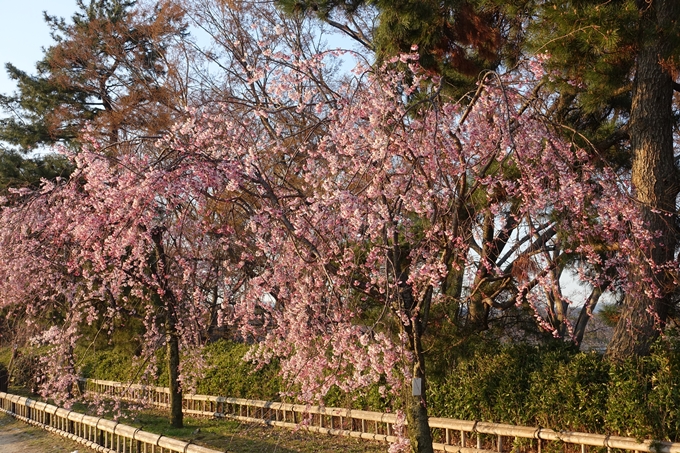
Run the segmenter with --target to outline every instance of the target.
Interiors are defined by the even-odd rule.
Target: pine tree
[[[673,113],[673,96],[680,52],[680,4],[671,0],[636,1],[620,0],[603,3],[595,0],[577,0],[568,2],[550,1],[542,3],[534,22],[529,27],[531,51],[545,53],[550,74],[549,91],[554,99],[550,112],[554,121],[566,126],[605,162],[629,171],[635,196],[643,210],[649,231],[659,235],[650,254],[653,265],[642,271],[638,283],[641,287],[658,287],[660,292],[645,298],[625,296],[620,319],[606,354],[615,361],[631,355],[646,355],[665,324],[677,286],[662,266],[674,259],[677,246],[677,215],[676,198],[680,189],[677,166],[674,160],[673,131],[679,118]],[[630,270],[640,275],[640,268]]]
[[[0,119],[0,138],[4,141],[17,146],[24,150],[29,150],[36,147],[60,143],[69,144],[75,139],[86,121],[93,120],[98,111],[88,105],[86,93],[63,87],[50,80],[48,66],[44,60],[37,64],[37,75],[31,75],[8,63],[6,67],[9,78],[16,81],[19,91],[12,95],[0,95],[0,108],[11,116]],[[57,112],[77,112],[77,116],[64,117]]]
[[[589,0],[579,0],[568,2],[550,1],[542,3],[534,19],[527,27],[528,42],[527,49],[528,54],[542,54],[548,57],[546,63],[550,76],[546,82],[545,91],[555,97],[549,112],[553,121],[570,127],[591,143],[580,142],[586,147],[592,146],[612,163],[630,167],[630,151],[627,146],[628,133],[626,127],[630,113],[632,94],[632,80],[637,48],[638,9],[634,2],[629,0],[619,0],[605,3]]]
[[[442,76],[446,92],[455,97],[462,96],[472,89],[481,72],[515,64],[524,38],[523,25],[531,13],[531,1],[504,2],[481,0],[447,0],[443,1],[425,0],[277,0],[277,4],[290,14],[312,14],[354,38],[376,54],[377,60],[381,62],[402,53],[409,53],[417,48],[421,65],[433,73]],[[373,8],[376,14],[377,25],[374,30],[361,30],[353,19],[365,8]]]
[[[83,128],[89,121],[93,126],[91,133],[106,135],[111,143],[130,137],[159,134],[174,121],[182,107],[181,97],[172,81],[176,74],[167,51],[173,40],[186,32],[181,8],[168,2],[161,2],[149,12],[138,7],[133,0],[91,0],[88,4],[78,0],[79,10],[70,21],[45,14],[45,20],[56,43],[47,49],[44,58],[36,64],[37,74],[31,75],[9,64],[7,70],[10,77],[18,82],[18,91],[12,95],[0,96],[0,107],[10,116],[0,121],[0,139],[25,150],[56,143],[75,144]]]
[[[29,158],[23,156],[17,152],[9,150],[0,151],[0,195],[7,195],[9,188],[18,188],[25,187],[33,189],[38,189],[42,179],[53,180],[58,177],[67,178],[70,174],[72,169],[68,160],[60,155],[51,154]]]
[[[680,185],[674,152],[674,130],[677,126],[677,119],[673,113],[674,74],[678,71],[676,66],[680,48],[678,41],[680,34],[680,4],[673,0],[659,0],[639,5],[639,31],[629,128],[630,142],[633,155],[631,177],[636,199],[642,207],[646,223],[650,231],[658,234],[653,248],[650,252],[652,263],[662,269],[649,269],[650,278],[660,293],[644,297],[625,297],[622,313],[606,354],[612,359],[617,360],[633,355],[648,355],[653,342],[665,326],[678,284],[663,266],[675,258],[678,241],[676,197],[680,191]],[[639,285],[649,285],[650,281],[640,278]]]

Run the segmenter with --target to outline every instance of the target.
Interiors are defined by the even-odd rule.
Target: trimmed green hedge
[[[613,365],[594,353],[579,353],[566,345],[549,348],[524,345],[499,345],[495,348],[486,347],[473,356],[459,361],[446,376],[431,384],[429,399],[431,416],[467,419],[553,428],[557,429],[663,440],[680,441],[680,348],[677,341],[666,339],[655,348],[651,356]]]
[[[455,363],[445,368],[430,371],[428,394],[430,416],[547,427],[557,429],[676,441],[680,441],[680,340],[676,337],[668,337],[658,343],[650,356],[613,365],[605,361],[597,353],[580,353],[566,343],[556,342],[541,346],[522,344],[502,345],[490,342],[463,346],[450,356]],[[259,370],[242,359],[249,345],[220,340],[205,347],[203,352],[208,367],[197,388],[197,393],[277,401],[283,388],[276,362]],[[99,352],[86,358],[81,364],[84,376],[102,379],[125,381],[135,374],[129,351],[113,349]],[[389,410],[390,401],[381,397],[376,384],[361,394],[347,395],[333,388],[326,399],[326,405],[380,411]],[[34,356],[26,355],[15,371],[15,379],[27,375]],[[165,374],[161,372],[158,384],[163,385]]]
[[[271,401],[279,400],[279,393],[282,389],[281,379],[278,375],[278,364],[273,363],[258,370],[250,363],[244,361],[243,357],[249,349],[249,345],[220,340],[206,346],[204,350],[204,356],[208,365],[207,371],[198,384],[196,391],[200,394],[216,395],[242,398],[261,399]]]
[[[115,348],[108,350],[101,350],[94,353],[90,353],[85,356],[80,364],[80,375],[86,378],[90,378],[115,381],[126,382],[130,380],[135,374],[133,367],[131,354],[127,351]]]

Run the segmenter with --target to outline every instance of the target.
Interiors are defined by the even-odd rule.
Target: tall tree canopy
[[[374,8],[377,21],[372,41],[379,60],[407,51],[412,44],[417,46],[423,66],[443,76],[445,80],[466,91],[471,85],[457,81],[474,79],[486,69],[513,70],[512,65],[520,58],[543,58],[548,72],[537,89],[546,104],[545,114],[554,122],[565,126],[565,132],[607,164],[629,172],[636,199],[647,208],[646,222],[651,233],[660,235],[654,253],[653,278],[661,292],[642,299],[625,298],[623,312],[608,353],[613,359],[635,354],[647,354],[651,344],[663,327],[674,304],[677,285],[676,270],[667,268],[666,264],[673,261],[677,252],[677,196],[680,189],[674,142],[679,120],[674,100],[680,53],[680,20],[677,2],[658,0],[647,2],[624,0],[605,2],[591,0],[534,2],[530,1],[505,2],[502,7],[491,2],[454,1],[450,2],[312,1],[280,0],[278,4],[291,13],[311,13],[351,34],[352,18],[364,7]]]
[[[182,37],[186,27],[183,17],[183,10],[171,2],[160,2],[148,8],[137,7],[137,2],[129,0],[92,0],[87,4],[82,0],[77,0],[79,11],[68,21],[44,13],[45,20],[50,27],[55,44],[46,49],[44,58],[36,64],[37,74],[32,75],[8,63],[7,70],[10,78],[17,82],[18,91],[12,95],[0,95],[0,106],[8,116],[0,121],[0,140],[16,145],[25,150],[56,143],[77,143],[81,132],[88,122],[96,125],[97,133],[107,136],[110,143],[141,135],[155,135],[166,131],[183,107],[183,87],[177,84],[177,67],[170,63],[172,56],[169,48],[173,41]]]
[[[335,77],[336,53],[320,50],[318,36],[303,15],[284,16],[263,2],[195,0],[181,10],[167,2],[142,10],[128,2],[102,1],[83,5],[71,24],[51,18],[58,41],[46,54],[44,74],[23,78],[25,89],[6,103],[31,100],[47,109],[18,109],[36,121],[2,123],[7,138],[13,130],[30,145],[62,140],[75,148],[63,151],[76,170],[70,179],[11,191],[0,214],[0,304],[75,307],[46,335],[68,356],[83,324],[133,314],[144,318],[149,345],[166,343],[173,397],[177,398],[187,381],[178,355],[205,338],[201,326],[224,322],[239,326],[241,338],[257,341],[251,357],[259,362],[279,358],[283,375],[301,388],[300,399],[319,402],[333,386],[350,392],[377,382],[408,419],[408,437],[393,447],[432,451],[426,395],[411,395],[411,379],[418,379],[427,390],[431,347],[453,328],[475,333],[487,328],[494,313],[520,309],[541,330],[580,341],[587,316],[605,290],[625,293],[623,314],[608,353],[614,359],[647,352],[673,306],[677,284],[676,235],[678,182],[675,155],[676,110],[674,104],[679,5],[672,0],[593,2],[448,2],[281,1],[289,12],[311,12],[378,52],[376,63]],[[211,38],[207,49],[194,44],[190,69],[202,90],[183,97],[164,45],[182,33],[182,17],[189,17]],[[564,270],[592,291],[576,324],[567,315],[573,300],[564,294]],[[55,362],[52,369],[71,373],[70,379],[48,381],[66,387],[76,370]],[[355,27],[371,11],[379,24],[374,28]],[[161,134],[157,143],[122,139]],[[197,102],[185,111],[183,101],[190,98]]]
[[[473,87],[480,73],[486,70],[494,70],[503,65],[510,67],[516,64],[524,37],[524,27],[531,14],[531,1],[500,2],[496,1],[462,0],[431,1],[409,0],[389,1],[375,0],[277,0],[277,4],[291,14],[311,14],[328,23],[360,42],[366,48],[374,51],[379,63],[401,53],[407,53],[415,49],[424,68],[444,77],[446,90],[456,96],[461,96]],[[375,22],[358,20],[367,11],[375,16]]]

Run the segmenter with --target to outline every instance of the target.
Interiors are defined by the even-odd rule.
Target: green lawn
[[[353,438],[312,433],[301,429],[296,430],[253,424],[249,424],[231,420],[221,420],[185,417],[185,429],[175,429],[169,426],[166,415],[157,411],[145,411],[137,414],[132,420],[122,420],[120,421],[150,432],[157,433],[228,452],[249,453],[269,452],[288,453],[336,452],[359,453],[385,452],[388,444]]]
[[[244,453],[305,453],[328,452],[359,453],[384,453],[389,445],[384,443],[367,440],[309,432],[303,429],[296,430],[241,422],[232,420],[185,417],[185,427],[181,429],[172,428],[169,424],[167,414],[157,409],[153,409],[131,412],[123,410],[126,417],[118,419],[122,423],[151,432],[209,447],[223,452]],[[92,415],[98,415],[94,407],[79,403],[71,407],[75,411]],[[10,388],[10,393],[18,394],[37,400],[41,399],[19,388]],[[101,416],[107,418],[113,418],[110,412]]]

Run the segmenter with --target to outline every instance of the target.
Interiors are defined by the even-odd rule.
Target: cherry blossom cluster
[[[23,306],[36,317],[59,306],[68,316],[41,337],[59,350],[49,357],[51,377],[44,390],[67,394],[78,371],[72,357],[81,324],[101,323],[111,327],[124,317],[137,316],[146,323],[145,352],[150,357],[164,336],[163,311],[177,312],[177,327],[186,358],[181,379],[189,386],[191,372],[201,369],[199,354],[189,352],[205,341],[207,324],[224,322],[238,326],[241,339],[254,342],[249,358],[263,363],[277,357],[296,398],[309,403],[319,403],[334,385],[351,394],[376,384],[398,405],[408,379],[425,375],[423,338],[433,333],[428,313],[448,304],[464,312],[474,299],[490,305],[527,304],[534,308],[539,325],[554,330],[544,317],[545,293],[556,295],[555,250],[578,256],[584,264],[582,282],[656,294],[653,269],[644,257],[651,238],[630,195],[628,183],[568,140],[542,116],[540,106],[529,97],[535,79],[489,75],[480,79],[477,93],[464,103],[448,101],[439,94],[437,82],[421,76],[413,56],[399,59],[410,67],[409,73],[359,67],[352,78],[333,90],[319,84],[326,55],[296,59],[279,52],[263,39],[261,52],[270,58],[246,68],[253,85],[267,75],[268,103],[246,108],[239,100],[188,112],[188,118],[152,147],[135,144],[110,151],[94,140],[78,152],[65,151],[77,167],[69,181],[45,182],[42,191],[17,193],[0,213],[0,306]],[[450,280],[460,274],[463,289],[453,294]],[[638,260],[642,276],[631,276],[631,260]],[[526,73],[540,76],[540,66],[533,62]],[[271,58],[287,61],[272,69]]]

